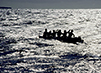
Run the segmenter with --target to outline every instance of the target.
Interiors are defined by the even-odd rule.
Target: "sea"
[[[101,73],[101,9],[0,9],[0,73]],[[52,39],[47,39],[39,38],[40,35],[42,35],[46,28],[48,32],[51,31],[51,33],[54,29],[56,31],[60,30],[63,34],[64,30],[68,31],[71,29],[75,32],[73,32],[76,37],[80,36],[84,41],[84,43],[77,42],[77,44],[65,42],[62,42],[58,40]]]

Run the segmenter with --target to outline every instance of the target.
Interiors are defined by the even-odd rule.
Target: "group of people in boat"
[[[72,38],[76,36],[73,34],[73,30],[69,30],[69,31],[64,30],[63,34],[61,31],[62,30],[53,30],[53,32],[49,31],[49,33],[46,28],[43,34],[43,38],[50,39],[51,39],[54,38],[52,39],[58,38],[67,39],[68,38]],[[68,36],[67,37],[67,35],[68,35]]]

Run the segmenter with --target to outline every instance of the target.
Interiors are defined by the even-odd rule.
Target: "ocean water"
[[[25,73],[29,72],[34,73],[48,73],[46,72],[60,73],[101,73],[101,9],[0,9],[0,71],[1,73],[6,72],[11,72],[11,73],[15,72],[20,73],[18,72]],[[78,43],[78,46],[77,44],[61,42],[57,40],[51,39],[53,40],[50,40],[39,38],[39,35],[42,35],[44,31],[45,27],[46,28],[49,30],[47,31],[60,30],[63,32],[65,30],[73,29],[76,37],[81,36],[85,43]]]

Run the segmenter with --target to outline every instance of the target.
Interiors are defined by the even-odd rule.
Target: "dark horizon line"
[[[30,7],[26,8],[14,8],[10,6],[0,6],[0,9],[101,9],[101,8],[33,8],[35,7],[31,8],[33,7],[28,8]]]
[[[2,6],[0,6],[0,9],[12,9],[12,7]]]

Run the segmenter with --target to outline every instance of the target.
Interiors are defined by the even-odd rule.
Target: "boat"
[[[65,37],[67,38],[59,37],[61,38],[56,37],[54,38],[50,37],[44,38],[43,36],[39,36],[39,38],[41,38],[51,40],[52,39],[62,41],[60,42],[72,43],[76,44],[77,42],[81,43],[85,42],[84,41],[80,36],[72,38]]]

